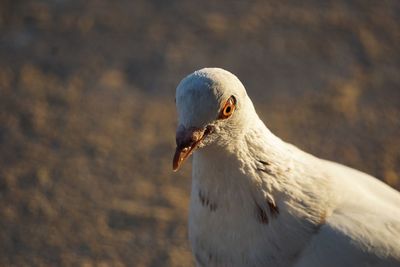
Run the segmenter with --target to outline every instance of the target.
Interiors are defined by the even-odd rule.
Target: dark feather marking
[[[267,199],[267,201],[271,215],[276,218],[279,213],[279,209],[275,202],[270,199]]]
[[[271,170],[269,167],[270,165],[270,163],[266,161],[260,160],[256,160],[260,163],[264,165],[264,168],[257,168],[258,171],[261,171],[266,173],[270,175],[275,175]]]
[[[255,201],[256,207],[256,209],[257,217],[260,222],[264,224],[268,224],[269,220],[268,219],[267,212],[256,202]]]
[[[198,194],[200,202],[203,206],[207,207],[211,210],[209,211],[215,211],[217,207],[217,205],[216,203],[211,201],[206,194],[205,194],[200,190],[199,189]]]
[[[271,196],[268,195],[266,199],[267,205],[268,205],[269,211],[272,217],[277,217],[279,213],[279,209],[274,200]],[[259,220],[263,223],[268,223],[268,218],[266,210],[262,208],[262,205],[259,205],[256,201],[257,216]],[[270,163],[266,161],[262,160],[256,160],[260,163],[264,165],[263,167],[257,168],[257,170],[268,174],[269,175],[274,176],[279,175],[279,173],[277,174],[273,172],[270,168]]]
[[[258,160],[258,162],[263,163],[261,164],[269,166],[270,164],[270,163],[262,160]]]
[[[258,171],[261,171],[266,173],[270,175],[274,175],[274,174],[270,169],[266,168],[265,169],[261,168],[257,168]]]

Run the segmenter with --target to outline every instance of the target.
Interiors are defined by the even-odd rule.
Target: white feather
[[[400,266],[400,194],[375,178],[345,166],[316,158],[279,139],[270,132],[259,118],[241,82],[233,74],[221,69],[210,68],[200,70],[186,77],[177,88],[177,106],[180,124],[186,127],[204,127],[212,124],[216,130],[193,155],[192,186],[189,222],[189,236],[197,266],[225,266],[229,267],[262,266]],[[231,117],[225,120],[216,120],[220,107],[233,94],[237,100],[237,109]],[[257,219],[257,204],[265,210],[268,224]],[[268,202],[274,202],[279,209],[279,215],[268,209]]]

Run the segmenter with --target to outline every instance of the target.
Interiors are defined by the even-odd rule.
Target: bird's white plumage
[[[193,153],[192,187],[189,222],[189,236],[197,266],[225,266],[229,267],[262,266],[400,266],[400,194],[385,184],[366,174],[339,164],[319,159],[284,142],[270,132],[259,118],[242,84],[233,74],[219,68],[207,68],[195,72],[184,79],[177,88],[176,100],[180,124],[187,128],[212,125],[215,131],[204,139],[199,149]],[[218,120],[217,115],[224,101],[232,95],[237,99],[237,109],[231,117],[225,120]]]

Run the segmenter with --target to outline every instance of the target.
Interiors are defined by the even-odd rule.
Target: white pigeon
[[[206,68],[197,71],[183,79],[177,87],[176,100],[179,122],[176,138],[177,147],[173,161],[173,170],[177,170],[186,158],[193,154],[192,186],[189,221],[189,237],[197,266],[239,267],[252,266],[294,266],[298,267],[331,266],[400,266],[400,194],[375,178],[361,172],[339,164],[314,157],[283,141],[270,132],[258,116],[244,87],[237,77],[227,71],[217,68]]]

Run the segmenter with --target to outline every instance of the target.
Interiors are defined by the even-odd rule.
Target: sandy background
[[[107,1],[99,0],[77,1],[23,1],[1,0],[0,8],[0,266],[193,266],[186,231],[191,165],[187,164],[176,174],[171,171],[176,119],[174,104],[174,90],[181,78],[196,69],[208,66],[219,66],[234,72],[242,80],[254,102],[259,114],[274,133],[308,151],[362,170],[378,177],[394,187],[400,189],[400,2],[396,0],[374,1],[278,1],[191,1]]]

